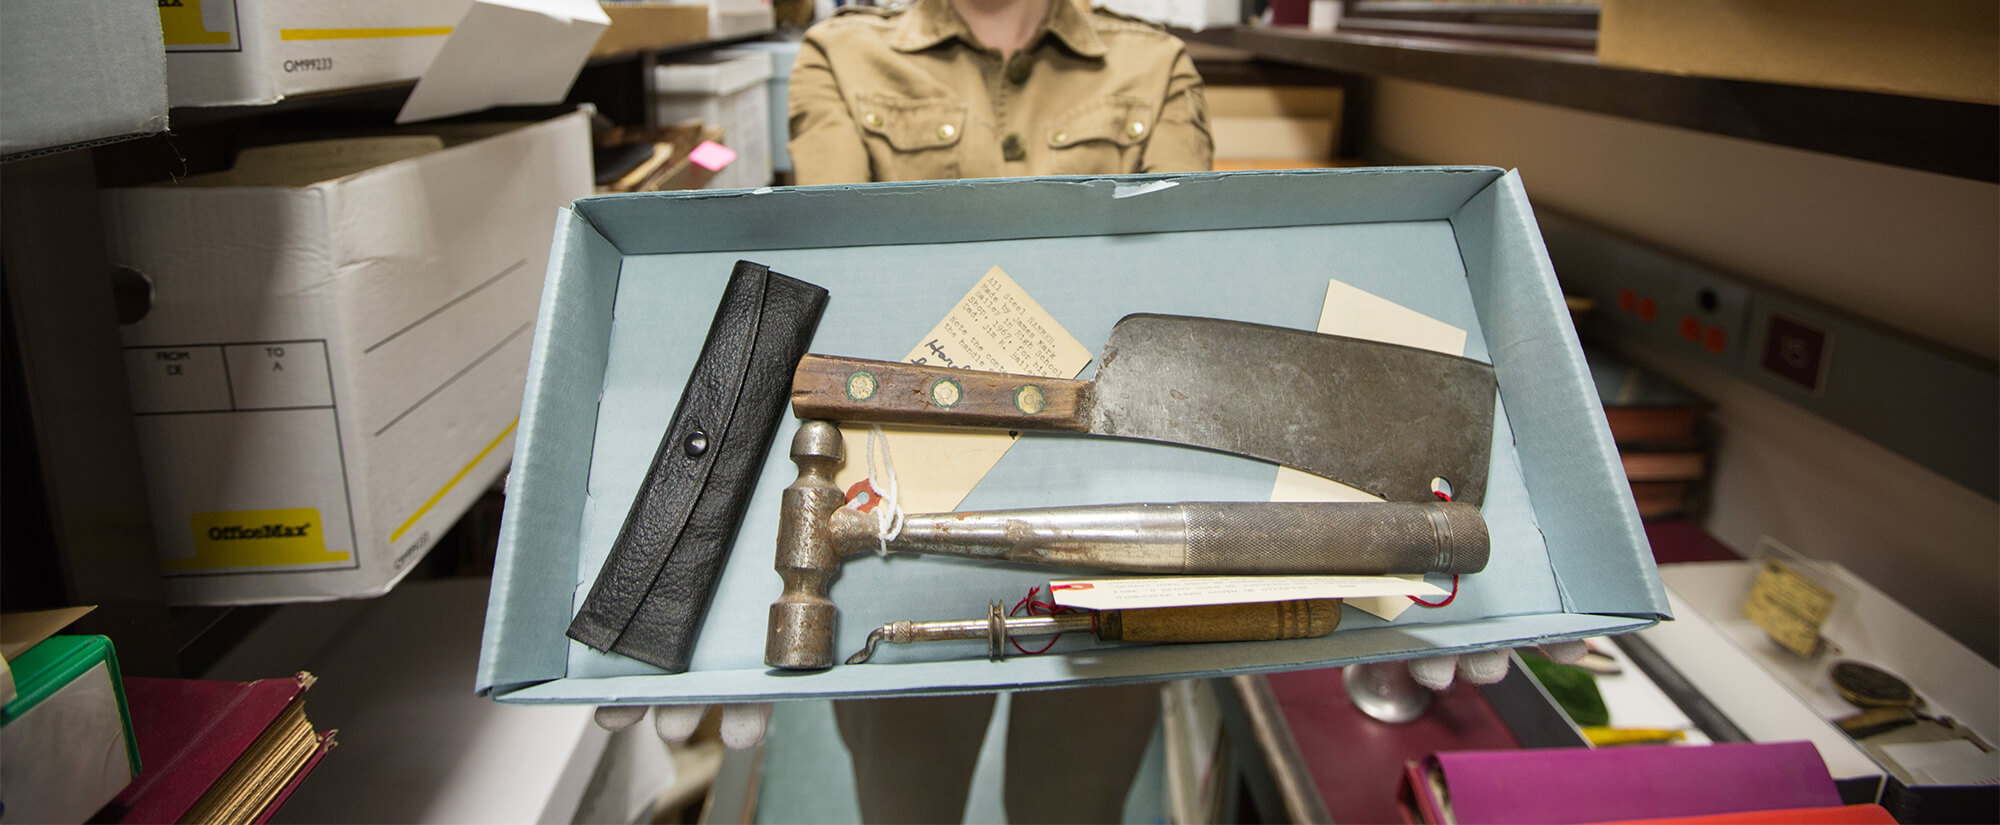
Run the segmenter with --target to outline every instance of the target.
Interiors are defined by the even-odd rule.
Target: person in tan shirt
[[[799,184],[1080,174],[1207,171],[1213,154],[1201,79],[1181,42],[1157,25],[1102,10],[1087,10],[1070,0],[917,0],[901,10],[851,6],[807,31],[791,75],[789,101],[790,150]]]
[[[848,8],[806,32],[791,75],[789,101],[790,150],[798,184],[1083,174],[1208,171],[1213,153],[1201,80],[1182,43],[1157,25],[1064,0],[915,0],[907,9]],[[1159,713],[1158,685],[1123,685],[1014,693],[1011,700],[1003,803],[1012,822],[1116,822]],[[862,820],[871,823],[958,821],[995,700],[992,694],[835,701],[833,715],[852,759]]]

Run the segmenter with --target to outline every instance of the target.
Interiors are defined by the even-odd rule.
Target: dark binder
[[[685,671],[704,615],[778,425],[787,410],[792,375],[815,330],[828,298],[827,290],[740,260],[733,270],[699,358],[643,482],[608,557],[566,635],[595,649],[624,655],[676,673]]]

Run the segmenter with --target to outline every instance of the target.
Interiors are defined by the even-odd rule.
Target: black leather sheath
[[[685,671],[704,615],[778,425],[787,410],[793,373],[817,326],[829,295],[825,289],[739,260],[726,287],[698,361],[614,545],[566,635],[595,649],[624,655],[677,673]]]

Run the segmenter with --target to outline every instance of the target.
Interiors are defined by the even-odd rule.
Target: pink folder
[[[1583,823],[1775,809],[1841,806],[1835,785],[1813,745],[1806,742],[1665,746],[1446,752],[1430,757],[1409,777],[1426,817],[1447,806],[1459,825],[1523,823]],[[1446,798],[1438,799],[1430,793],[1431,774],[1440,775]]]

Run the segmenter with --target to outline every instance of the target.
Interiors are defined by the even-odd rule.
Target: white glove
[[[655,732],[661,740],[670,744],[685,743],[699,725],[709,706],[694,705],[624,706],[599,706],[594,716],[597,725],[608,731],[618,731],[636,724],[650,708],[653,712]],[[759,744],[765,737],[772,708],[771,703],[720,704],[720,737],[726,747],[733,750],[745,749]]]
[[[1508,674],[1510,650],[1501,649],[1458,655],[1448,655],[1410,660],[1408,664],[1409,673],[1414,681],[1434,691],[1441,691],[1450,687],[1457,674],[1463,674],[1468,681],[1474,684],[1492,684],[1500,681]],[[1570,641],[1542,645],[1537,648],[1550,659],[1559,663],[1572,664],[1581,660],[1588,651],[1584,641]]]

